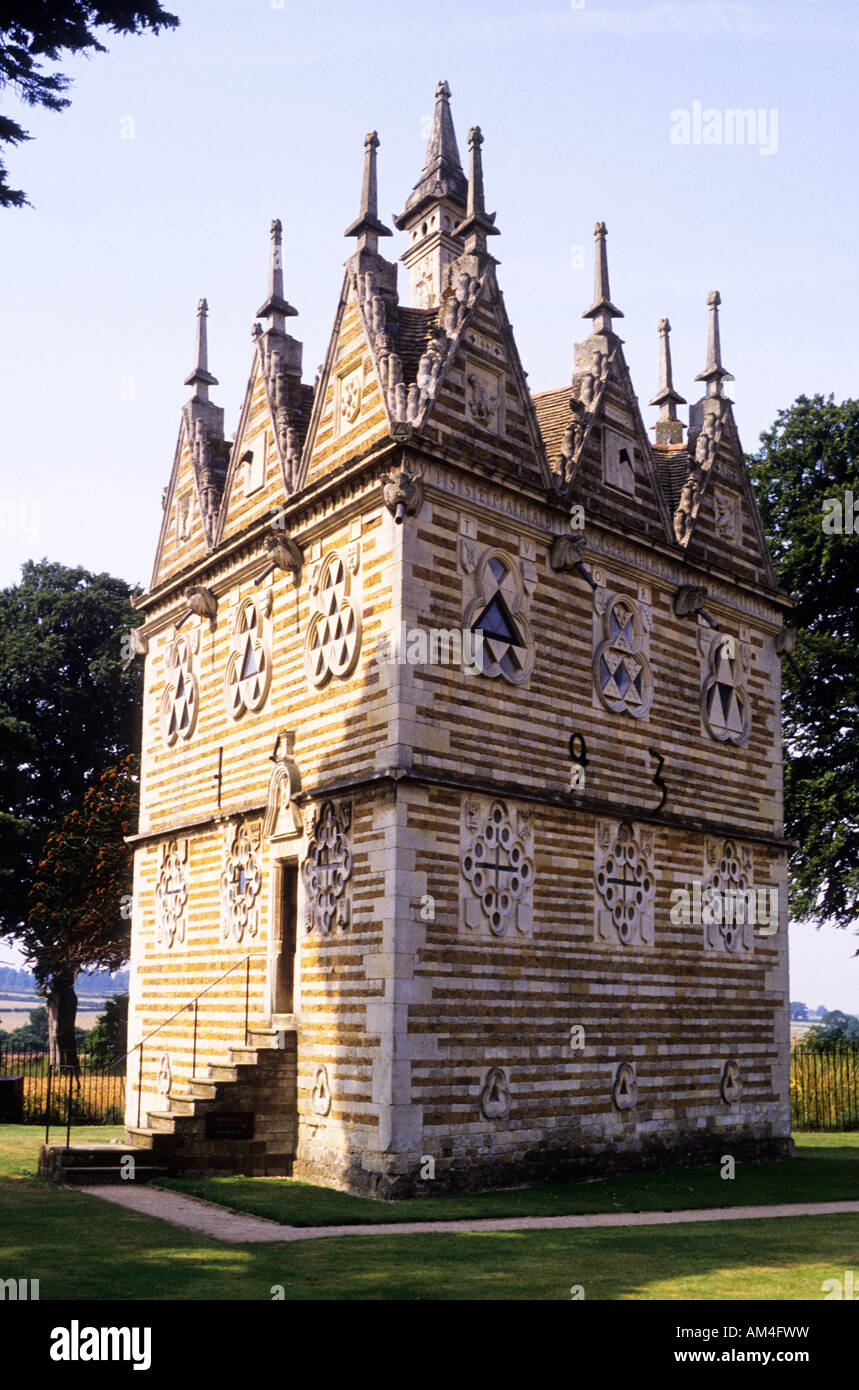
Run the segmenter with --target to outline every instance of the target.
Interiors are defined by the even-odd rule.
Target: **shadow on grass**
[[[280,1285],[287,1300],[566,1300],[573,1285],[583,1285],[586,1299],[820,1299],[822,1281],[856,1265],[859,1216],[762,1220],[641,1229],[326,1238],[292,1244],[226,1245],[113,1206],[83,1193],[53,1189],[41,1183],[0,1183],[0,1269],[5,1277],[39,1278],[42,1300],[74,1299],[269,1301]]]
[[[528,1188],[452,1196],[440,1196],[381,1202],[286,1179],[219,1177],[162,1180],[158,1185],[291,1226],[376,1223],[665,1210],[859,1199],[859,1134],[855,1143],[800,1141],[793,1160],[758,1164],[738,1164],[734,1179],[722,1179],[719,1167],[614,1176],[604,1180],[545,1184]],[[845,1140],[849,1136],[825,1136]]]

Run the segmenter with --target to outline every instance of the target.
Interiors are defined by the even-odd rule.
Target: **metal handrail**
[[[196,1069],[198,1002],[201,997],[241,966],[245,966],[246,974],[245,987],[245,1016],[244,1039],[247,1046],[249,1031],[249,994],[250,960],[255,959],[266,959],[266,953],[258,952],[249,954],[236,962],[225,972],[177,1010],[137,1043],[123,1056],[116,1059],[110,1066],[117,1065],[139,1050],[138,1083],[137,1127],[140,1128],[142,1094],[143,1050],[146,1042],[180,1015],[192,1007],[194,1011],[193,1045],[192,1052],[192,1077]]]
[[[207,992],[243,964],[249,967],[250,960],[255,958],[266,959],[266,953],[252,953],[238,961],[219,977],[208,985],[189,1001],[178,1009],[124,1054],[108,1064],[109,1069],[114,1067],[131,1056],[134,1051],[141,1047],[160,1030],[193,1005]],[[247,1010],[246,1012],[246,1042],[247,1040]]]
[[[66,1116],[66,1142],[65,1147],[68,1151],[70,1144],[72,1089],[72,1076],[78,1069],[72,1064],[65,1064],[56,1064],[60,1074],[60,1081],[62,1081],[62,1071],[69,1071],[69,1082],[67,1095]],[[48,1145],[51,1125],[51,1097],[53,1064],[48,1060],[48,1076],[45,1145]]]

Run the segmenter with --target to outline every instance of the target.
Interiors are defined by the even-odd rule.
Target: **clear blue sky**
[[[854,0],[640,0],[553,0],[524,8],[520,0],[377,0],[301,3],[291,0],[175,0],[182,26],[175,34],[110,41],[110,53],[65,66],[75,83],[68,112],[14,112],[35,138],[9,155],[11,181],[25,188],[35,207],[0,215],[0,390],[0,585],[16,581],[22,559],[42,556],[147,582],[192,354],[196,299],[210,302],[210,360],[229,435],[235,427],[248,374],[254,311],[265,295],[269,221],[284,220],[286,295],[301,313],[290,327],[304,343],[305,380],[323,359],[345,259],[351,248],[341,233],[356,214],[365,131],[380,134],[380,211],[386,221],[400,209],[421,168],[435,83],[447,78],[462,154],[470,124],[483,127],[487,199],[502,232],[492,248],[532,390],[570,381],[573,343],[586,332],[579,314],[591,303],[593,223],[607,221],[612,297],[627,317],[618,323],[648,425],[656,414],[644,404],[657,389],[657,321],[670,316],[676,387],[692,400],[705,357],[707,290],[721,290],[723,349],[745,448],[801,393],[857,394],[854,340],[859,304],[856,273],[859,17]],[[672,143],[672,112],[740,108],[766,112],[766,145]],[[859,1011],[859,966],[832,971],[832,1001]]]

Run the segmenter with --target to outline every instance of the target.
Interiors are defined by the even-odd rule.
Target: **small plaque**
[[[230,1112],[230,1113],[206,1114],[204,1135],[207,1140],[244,1139],[254,1139],[254,1123],[255,1117],[252,1112]]]

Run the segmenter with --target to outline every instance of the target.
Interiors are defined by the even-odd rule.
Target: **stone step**
[[[208,1067],[209,1079],[213,1081],[238,1081],[240,1074],[240,1068],[236,1065],[225,1064],[213,1064]]]
[[[169,1171],[168,1163],[155,1157],[149,1150],[127,1145],[76,1145],[68,1147],[48,1144],[41,1147],[37,1172],[56,1184],[77,1185],[110,1184],[123,1182],[146,1182],[155,1177],[165,1176]],[[129,1172],[129,1158],[133,1163],[133,1170]]]
[[[139,1154],[135,1161],[133,1179],[123,1175],[119,1167],[107,1168],[103,1166],[82,1167],[73,1167],[62,1170],[62,1180],[66,1186],[71,1186],[135,1184],[147,1183],[158,1178],[169,1176],[171,1169],[165,1165],[140,1163]]]
[[[206,1078],[202,1078],[194,1077],[191,1082],[192,1099],[197,1100],[213,1100],[217,1098],[217,1082]]]
[[[168,1111],[154,1112],[147,1112],[148,1128],[158,1133],[173,1134],[176,1132],[175,1120],[179,1117],[174,1116],[172,1112]]]
[[[140,1126],[138,1127],[127,1127],[126,1132],[130,1138],[132,1149],[136,1151],[143,1149],[155,1149],[159,1151],[168,1151],[176,1146],[180,1137],[173,1131],[157,1131],[149,1127]]]
[[[191,1117],[207,1108],[207,1102],[211,1102],[215,1097],[184,1096],[180,1097],[175,1097],[171,1095],[170,1099],[171,1107],[170,1114],[176,1116]]]
[[[122,1157],[129,1155],[139,1158],[139,1151],[131,1144],[86,1145],[74,1144],[67,1149],[61,1145],[52,1145],[46,1146],[54,1153],[62,1153],[64,1166],[69,1167],[89,1167],[118,1165]]]
[[[260,1049],[249,1046],[238,1045],[232,1046],[228,1047],[229,1059],[229,1064],[234,1065],[247,1066],[258,1065],[259,1061],[259,1053]]]

